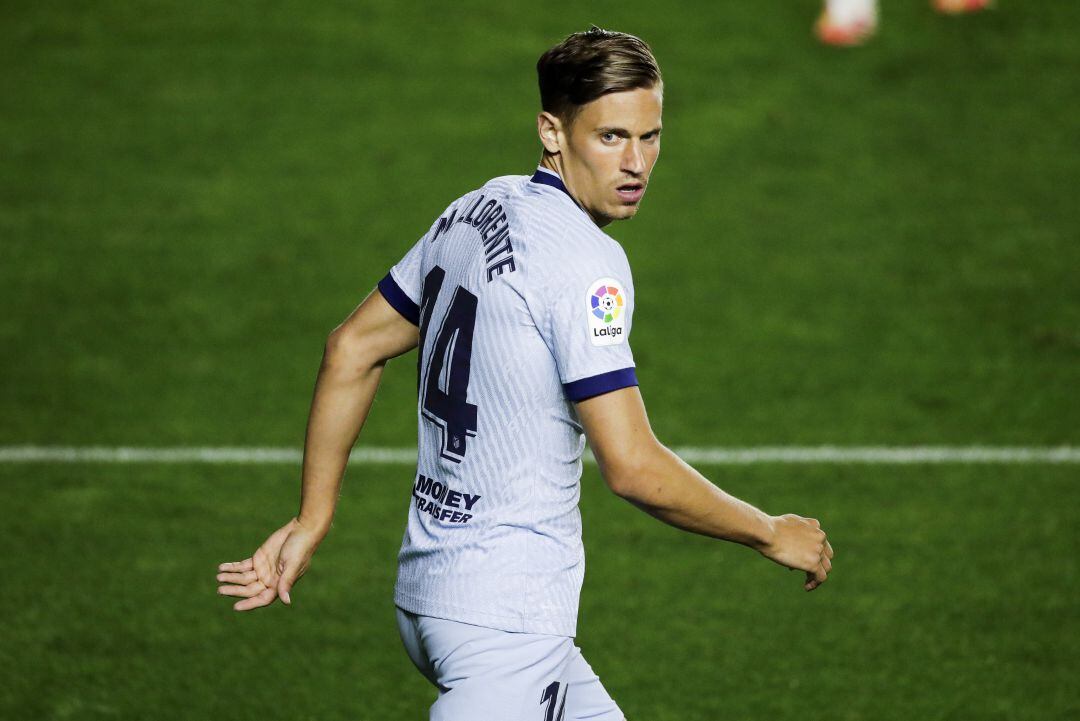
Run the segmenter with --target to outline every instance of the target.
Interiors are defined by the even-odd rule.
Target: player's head
[[[557,170],[571,193],[599,225],[634,216],[659,153],[663,86],[659,67],[647,43],[632,35],[592,27],[587,31],[575,33],[543,54],[537,64],[542,107],[537,126],[544,149],[544,164]]]

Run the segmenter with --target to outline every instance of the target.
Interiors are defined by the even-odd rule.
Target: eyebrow
[[[631,137],[629,131],[623,128],[615,127],[605,127],[598,127],[596,130],[597,134],[611,133],[619,137],[626,138]],[[644,135],[660,135],[663,127],[657,127],[643,134]]]

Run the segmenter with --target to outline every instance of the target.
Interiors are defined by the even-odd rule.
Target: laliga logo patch
[[[626,294],[621,283],[611,278],[601,278],[590,284],[586,297],[591,342],[597,346],[607,346],[622,343],[625,338],[625,324],[627,305]]]

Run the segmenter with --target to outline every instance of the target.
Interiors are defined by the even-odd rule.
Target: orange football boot
[[[977,12],[988,9],[992,4],[992,0],[932,0],[932,4],[935,10],[940,13],[954,15]]]

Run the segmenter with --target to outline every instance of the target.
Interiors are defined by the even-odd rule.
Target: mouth
[[[616,188],[616,192],[622,201],[627,204],[634,204],[638,202],[644,194],[645,188],[645,184],[640,182],[632,182],[621,185]]]

